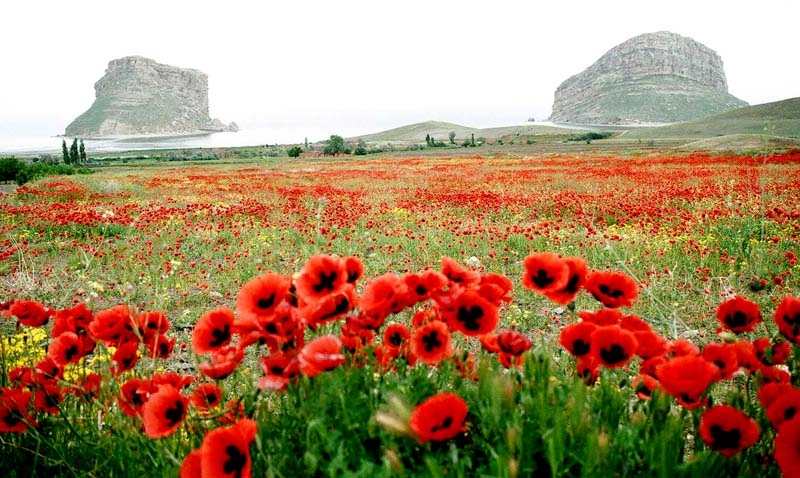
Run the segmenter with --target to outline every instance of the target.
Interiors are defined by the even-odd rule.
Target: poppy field
[[[7,476],[178,476],[182,477],[415,476],[569,477],[574,476],[800,476],[800,264],[800,153],[749,156],[653,153],[606,156],[600,154],[289,160],[285,158],[209,165],[101,169],[87,176],[44,178],[0,195],[0,460]]]

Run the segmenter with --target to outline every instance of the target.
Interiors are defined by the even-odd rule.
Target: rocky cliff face
[[[721,59],[717,53],[697,41],[669,32],[656,32],[637,36],[611,49],[587,69],[563,82],[556,91],[551,121],[591,124],[615,124],[660,123],[690,120],[748,105],[727,93],[727,83]]]
[[[158,63],[150,59],[138,56],[129,56],[110,61],[104,76],[95,83],[96,98],[91,107],[72,122],[64,131],[67,136],[95,137],[102,136],[161,134],[167,135],[193,133],[205,130],[212,131],[232,130],[235,125],[225,126],[218,120],[212,121],[209,116],[207,75],[197,70],[180,68]]]

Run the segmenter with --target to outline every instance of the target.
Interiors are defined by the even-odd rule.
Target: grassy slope
[[[483,137],[489,139],[519,134],[524,135],[551,134],[572,134],[576,130],[535,124],[480,129],[450,123],[434,121],[428,121],[404,126],[381,132],[356,137],[348,139],[356,140],[360,139],[366,142],[400,142],[421,143],[425,142],[425,137],[429,134],[439,141],[447,142],[449,132],[454,131],[459,142],[466,138],[470,138],[473,133],[476,138]]]
[[[624,135],[627,138],[655,139],[660,138],[677,138],[696,139],[735,134],[767,134],[775,136],[794,137],[800,137],[800,97],[776,102],[742,108],[696,120],[655,128],[644,128],[630,131]]]

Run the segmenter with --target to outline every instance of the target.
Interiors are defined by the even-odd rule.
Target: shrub
[[[25,168],[24,162],[13,157],[6,157],[4,158],[0,158],[0,182],[7,182],[15,180],[19,171]]]

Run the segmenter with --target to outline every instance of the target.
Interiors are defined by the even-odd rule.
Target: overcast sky
[[[3,2],[0,32],[2,71],[0,75],[0,136],[22,132],[57,133],[94,102],[94,83],[103,75],[110,60],[129,55],[141,55],[169,65],[199,69],[209,76],[210,115],[248,127],[298,124],[351,125],[366,133],[414,122],[434,119],[478,127],[523,123],[529,116],[543,121],[550,113],[555,89],[564,80],[586,68],[611,48],[638,34],[666,30],[692,38],[715,50],[723,60],[730,93],[753,105],[800,96],[797,25],[800,20],[800,0],[719,1],[552,1],[332,0],[252,1],[222,0],[210,1],[63,1],[11,0]]]

